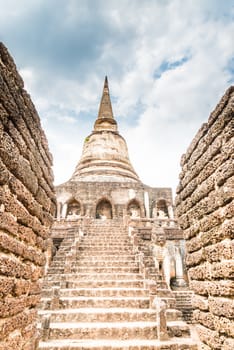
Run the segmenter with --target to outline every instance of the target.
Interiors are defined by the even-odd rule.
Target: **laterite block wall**
[[[181,164],[182,168],[176,199],[177,213],[181,227],[184,231],[187,242],[187,255],[186,262],[188,270],[191,288],[195,293],[193,304],[195,308],[194,315],[194,321],[197,325],[197,329],[205,350],[213,349],[234,350],[234,223],[234,124],[234,87],[230,87],[227,91],[214,111],[210,116],[207,123],[202,126],[193,140],[186,153],[182,157]]]
[[[40,296],[40,279],[43,275],[46,261],[45,254],[49,230],[52,223],[55,206],[55,199],[53,187],[52,160],[44,133],[41,127],[40,120],[30,97],[24,89],[23,81],[17,72],[16,66],[4,45],[0,42],[0,350],[31,350],[35,348],[36,338],[36,309]]]

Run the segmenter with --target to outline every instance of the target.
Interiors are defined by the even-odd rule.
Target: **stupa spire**
[[[108,130],[117,131],[117,124],[114,118],[113,114],[112,107],[109,90],[108,79],[106,75],[105,77],[103,91],[99,108],[98,116],[94,125],[94,131]]]
[[[112,106],[109,91],[108,80],[107,75],[105,78],[103,90],[102,96],[101,100],[98,114],[98,118],[114,118],[113,115]]]
[[[126,142],[123,137],[119,134],[116,121],[113,116],[107,77],[105,77],[104,85],[98,116],[95,122],[93,131],[85,140],[81,157],[79,162],[72,177],[72,181],[83,181],[118,182],[138,182],[139,180],[138,176],[133,168],[129,159],[128,151]]]

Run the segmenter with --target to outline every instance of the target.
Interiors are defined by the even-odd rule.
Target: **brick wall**
[[[35,348],[36,328],[36,313],[35,309],[40,297],[40,289],[39,280],[43,275],[46,261],[45,254],[49,229],[52,223],[52,216],[55,210],[55,200],[52,183],[53,177],[51,168],[52,160],[44,133],[41,128],[40,121],[34,106],[29,96],[23,87],[23,81],[17,72],[16,67],[6,48],[0,42],[0,349],[9,350],[16,349],[31,350]]]
[[[187,252],[186,264],[189,272],[190,286],[195,293],[193,304],[195,308],[194,317],[200,338],[203,343],[203,349],[216,349],[229,350],[234,349],[234,220],[234,159],[234,87],[230,87],[225,94],[209,118],[207,123],[203,124],[187,150],[186,154],[182,156],[181,164],[182,168],[176,199],[177,213],[180,224],[185,233]]]

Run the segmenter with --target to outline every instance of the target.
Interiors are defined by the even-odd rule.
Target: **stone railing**
[[[124,218],[124,222],[126,226],[130,240],[133,245],[133,250],[136,255],[136,259],[139,264],[140,272],[143,275],[145,283],[145,288],[149,289],[151,305],[152,304],[157,292],[157,280],[159,276],[159,271],[155,265],[152,248],[152,225],[149,220],[145,219],[142,220],[137,218],[132,219],[128,218]]]
[[[160,277],[167,285],[170,289],[170,281],[172,274],[171,265],[174,264],[174,276],[173,283],[174,287],[186,287],[187,283],[187,276],[183,261],[185,252],[181,252],[181,244],[183,247],[183,232],[177,225],[177,221],[175,220],[168,219],[168,225],[163,227],[159,224],[161,223],[159,219],[135,218],[124,217],[124,223],[127,229],[134,248],[134,252],[139,255],[139,260],[141,271],[147,280],[151,274],[155,280],[159,272],[158,270],[161,269],[161,275]],[[170,222],[172,222],[174,226],[172,228]]]

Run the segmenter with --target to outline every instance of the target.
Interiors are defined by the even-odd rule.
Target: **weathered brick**
[[[208,299],[206,297],[198,295],[194,295],[192,298],[192,305],[194,309],[198,309],[200,310],[207,311],[209,310]]]
[[[20,279],[15,279],[14,281],[14,285],[13,294],[16,296],[20,296],[24,294],[31,295],[36,295],[41,293],[41,284],[37,281],[34,282],[26,280]]]
[[[0,350],[10,350],[14,349],[27,350],[35,350],[37,338],[36,321],[36,307],[39,301],[41,288],[39,281],[43,276],[46,259],[45,251],[47,246],[47,239],[53,219],[52,217],[55,203],[55,199],[53,185],[52,160],[45,135],[41,127],[40,121],[29,95],[24,91],[23,82],[17,71],[15,64],[2,43],[0,43],[0,300]]]
[[[6,251],[13,253],[18,256],[20,256],[25,260],[29,260],[36,263],[36,264],[40,266],[44,266],[45,262],[45,258],[41,251],[36,250],[36,249],[18,241],[18,240],[4,233],[0,233],[0,249]]]
[[[217,317],[213,316],[214,320],[214,324],[215,330],[217,330],[219,333],[220,334],[224,335],[228,337],[234,337],[234,333],[233,320],[230,319],[225,317]]]
[[[41,206],[34,198],[32,194],[23,184],[23,183],[14,177],[13,176],[9,182],[9,186],[12,192],[16,195],[18,200],[22,203],[29,212],[32,215],[38,217],[42,222],[43,218],[43,212]]]
[[[0,185],[4,185],[8,183],[11,175],[4,163],[3,163],[1,159],[0,160]]]
[[[203,246],[214,244],[227,238],[233,238],[233,224],[234,220],[232,219],[230,220],[225,220],[220,226],[216,226],[210,230],[206,232],[201,232],[200,235],[200,239],[202,243]]]
[[[220,186],[224,184],[227,179],[234,175],[234,164],[233,159],[228,159],[227,161],[220,166],[217,170],[215,174],[216,182],[217,185]]]
[[[22,296],[17,298],[7,297],[3,300],[5,301],[0,301],[0,317],[4,318],[15,315],[21,312],[27,308],[30,308],[37,305],[39,303],[40,297],[35,295],[31,296]]]
[[[223,346],[222,350],[233,350],[234,348],[234,338],[226,338],[223,344]]]
[[[196,236],[191,238],[191,240],[186,243],[186,247],[188,252],[190,253],[198,250],[202,248],[203,246],[201,239],[202,238],[198,235]]]
[[[210,262],[220,261],[224,259],[232,259],[234,255],[234,242],[227,238],[228,239],[223,240],[222,242],[211,245],[204,248],[204,255],[203,255],[206,260]]]
[[[234,260],[222,260],[222,262],[212,264],[211,274],[213,278],[230,279],[234,278]]]
[[[32,269],[30,265],[27,265],[20,262],[21,261],[9,255],[1,255],[0,258],[0,273],[3,275],[13,277],[17,277],[21,278],[30,279],[32,276]]]
[[[215,317],[212,313],[199,310],[194,310],[193,315],[194,320],[195,322],[200,324],[212,330],[215,330]]]
[[[205,256],[203,248],[201,248],[201,249],[195,252],[188,254],[187,253],[186,260],[186,265],[190,267],[190,266],[194,266],[199,264],[200,263],[205,260]]]
[[[211,330],[208,328],[202,325],[196,325],[196,328],[198,332],[199,336],[200,339],[206,344],[212,348],[210,349],[216,350],[217,348],[217,350],[221,349],[224,338],[220,336],[218,331]]]
[[[13,293],[14,285],[15,283],[14,278],[11,278],[0,276],[0,297],[1,299],[9,294],[11,294]]]
[[[195,308],[194,317],[202,344],[202,348],[230,350],[234,347],[234,343],[230,340],[233,335],[233,328],[234,261],[233,259],[234,253],[234,165],[233,158],[234,136],[234,87],[230,87],[210,117],[207,123],[202,126],[193,140],[181,162],[182,169],[179,182],[176,201],[178,220],[185,232],[187,252],[186,263],[190,281],[190,287],[195,293],[193,304]]]
[[[234,281],[229,280],[207,281],[203,281],[191,280],[190,282],[190,286],[193,291],[197,294],[202,295],[223,296],[227,296],[231,297],[233,295],[234,291]]]
[[[10,213],[6,212],[0,212],[0,230],[8,231],[10,233],[14,235],[17,235],[18,229],[17,218]],[[3,201],[2,203],[4,203]]]
[[[34,320],[35,329],[36,332],[36,326],[35,322],[36,316],[36,310],[32,309],[30,310],[26,310],[14,316],[4,319],[4,320],[0,325],[0,339],[3,339],[12,332],[16,330],[22,330],[28,325],[33,323]]]
[[[223,298],[218,297],[214,298],[215,297],[209,297],[208,300],[209,308],[211,312],[215,315],[220,316],[225,316],[225,317],[234,319],[234,300],[231,300],[227,298]]]
[[[210,280],[212,275],[212,266],[210,263],[206,262],[204,263],[202,263],[202,264],[195,267],[191,267],[189,270],[189,275],[191,279],[200,280]]]
[[[0,144],[0,156],[2,161],[8,169],[9,171],[14,172],[18,168],[19,164],[19,160],[20,154],[18,149],[14,142],[9,135],[5,132],[1,135]]]

